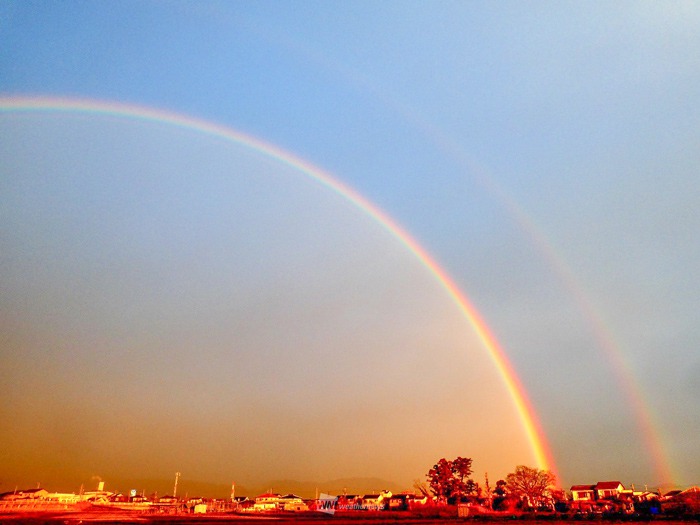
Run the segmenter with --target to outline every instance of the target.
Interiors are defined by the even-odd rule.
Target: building
[[[573,485],[570,490],[574,501],[592,501],[596,499],[596,485]]]
[[[626,492],[625,487],[618,481],[606,481],[591,485],[575,485],[570,488],[573,501],[595,501],[619,499],[622,494]]]
[[[623,485],[618,481],[606,481],[604,482],[598,482],[595,487],[596,493],[596,498],[599,500],[612,499],[616,499],[625,489]]]
[[[302,498],[292,493],[282,496],[278,500],[278,509],[286,511],[304,511],[309,510],[307,505]]]
[[[415,497],[413,494],[396,494],[391,496],[388,500],[388,506],[389,510],[394,510],[398,511],[409,510],[411,503]]]
[[[255,498],[255,503],[253,507],[254,510],[262,512],[267,511],[274,511],[279,509],[280,495],[275,493],[266,493],[260,495]]]
[[[46,500],[62,504],[76,504],[81,500],[81,496],[77,494],[73,493],[49,493],[45,496]]]
[[[0,499],[8,501],[23,500],[34,500],[45,499],[48,494],[48,491],[42,488],[38,488],[34,489],[28,489],[4,493],[0,495]]]
[[[365,510],[379,510],[383,508],[386,504],[388,500],[392,497],[392,492],[384,490],[377,494],[368,494],[361,497],[362,505]]]

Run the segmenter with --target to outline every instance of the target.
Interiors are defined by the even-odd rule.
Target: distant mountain
[[[396,483],[378,478],[342,478],[340,479],[321,482],[313,481],[281,480],[273,480],[260,487],[253,493],[244,493],[241,487],[240,495],[245,495],[251,497],[270,491],[282,494],[293,493],[304,498],[314,498],[317,492],[338,495],[345,492],[349,494],[361,494],[377,493],[382,490],[387,490],[396,493],[411,489],[411,487],[400,486]],[[239,494],[238,487],[235,494]]]
[[[172,495],[174,488],[174,477],[170,480],[162,479],[138,479],[134,478],[112,479],[105,479],[105,490],[119,492],[127,494],[133,489],[139,494],[145,493],[146,497],[156,493],[160,496]],[[231,485],[204,482],[182,478],[178,481],[177,495],[181,497],[202,497],[222,499],[226,499],[230,498],[231,492]],[[239,490],[246,491],[245,487],[236,487],[236,494]]]

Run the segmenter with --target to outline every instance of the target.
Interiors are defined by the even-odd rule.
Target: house
[[[409,500],[409,508],[415,508],[415,507],[427,505],[429,501],[433,501],[426,495],[425,495],[421,497],[415,496]]]
[[[681,494],[682,490],[678,489],[676,489],[668,492],[661,497],[662,501],[671,500],[680,494]]]
[[[659,494],[645,490],[643,491],[637,490],[636,491],[633,484],[631,489],[625,489],[621,491],[619,497],[627,501],[636,502],[653,501],[659,499]]]
[[[594,502],[604,500],[616,500],[630,492],[630,500],[631,498],[631,491],[627,491],[623,485],[618,481],[606,481],[591,485],[575,485],[570,488],[573,502]]]
[[[305,511],[309,510],[307,505],[302,498],[292,493],[279,497],[277,505],[279,509],[286,511]]]
[[[361,499],[362,501],[362,505],[366,507],[373,506],[378,506],[382,500],[382,496],[377,493],[375,494],[367,494],[363,495]]]
[[[97,490],[91,491],[86,491],[82,493],[81,498],[82,501],[89,501],[95,503],[104,503],[109,502],[115,493],[108,491],[104,490],[104,482],[99,482],[98,485]]]
[[[275,493],[269,493],[261,494],[255,498],[255,503],[253,507],[254,511],[271,511],[278,510],[279,506],[280,495]]]
[[[362,496],[362,505],[365,510],[379,510],[383,509],[387,501],[392,497],[392,492],[385,490],[379,493],[375,494],[369,494]]]
[[[598,482],[595,486],[596,495],[596,499],[600,500],[609,499],[614,499],[618,497],[625,489],[623,485],[618,481],[607,481],[603,482]]]
[[[338,496],[338,505],[349,509],[356,505],[359,505],[361,499],[359,495],[351,494],[343,494]]]
[[[575,501],[591,501],[596,499],[596,485],[573,485],[570,490],[572,494],[572,499]]]
[[[45,496],[48,501],[64,504],[74,504],[80,502],[80,495],[73,493],[50,493]]]
[[[674,499],[683,505],[691,511],[696,513],[700,513],[700,488],[696,486],[693,486],[679,493]]]
[[[0,499],[5,500],[30,500],[45,499],[48,494],[48,490],[41,488],[34,489],[28,489],[0,494]]]
[[[238,511],[242,511],[246,512],[255,510],[254,505],[255,505],[255,501],[247,498],[247,497],[239,501],[237,496],[236,498],[236,508]]]
[[[391,496],[388,500],[388,506],[389,510],[394,510],[398,511],[403,510],[408,510],[411,503],[415,496],[412,494],[396,494]]]

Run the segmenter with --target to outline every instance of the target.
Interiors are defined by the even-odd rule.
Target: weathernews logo
[[[317,509],[318,511],[333,515],[337,509],[338,505],[338,497],[337,497],[322,493],[317,501]]]
[[[338,497],[322,493],[317,501],[316,509],[321,512],[333,515],[337,510],[372,511],[384,510],[384,505],[368,505],[355,503],[355,504],[342,505],[338,503]]]

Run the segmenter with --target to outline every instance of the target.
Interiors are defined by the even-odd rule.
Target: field
[[[132,523],[172,525],[196,525],[232,523],[239,525],[287,524],[292,525],[367,525],[390,524],[415,525],[432,525],[456,523],[541,522],[551,525],[566,525],[586,523],[619,523],[620,520],[593,519],[581,520],[561,520],[551,515],[495,516],[483,516],[468,518],[459,518],[454,514],[440,517],[430,516],[423,517],[404,512],[340,513],[333,515],[318,513],[303,513],[278,515],[264,514],[245,515],[235,514],[167,514],[163,515],[140,512],[95,509],[64,510],[33,512],[10,512],[0,513],[0,522],[9,524],[46,525],[119,524]],[[665,525],[676,525],[700,522],[698,518],[682,521],[674,520],[657,517],[653,521],[661,522]],[[624,520],[628,525],[648,525],[649,521]]]

